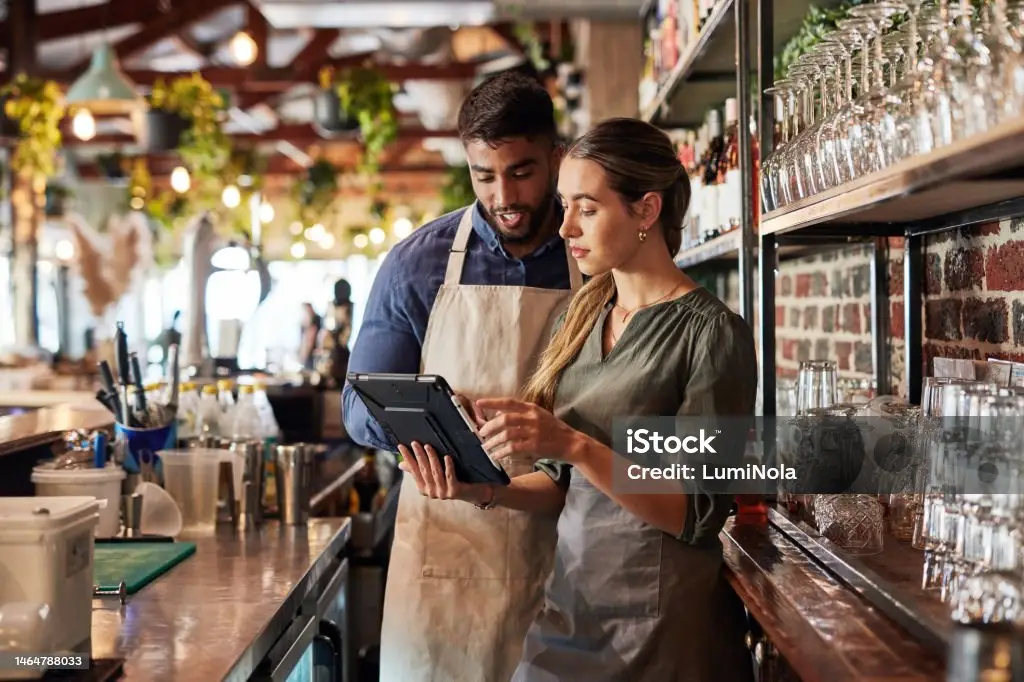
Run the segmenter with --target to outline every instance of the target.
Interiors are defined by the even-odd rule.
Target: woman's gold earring
[[[647,231],[645,230],[641,230],[638,235],[640,243],[646,242],[645,241],[647,237]]]

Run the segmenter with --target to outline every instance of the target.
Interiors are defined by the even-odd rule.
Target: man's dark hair
[[[458,130],[462,142],[481,141],[490,144],[516,137],[547,137],[554,141],[558,140],[552,98],[537,79],[516,71],[506,71],[494,76],[476,86],[465,99],[460,108],[458,119]]]

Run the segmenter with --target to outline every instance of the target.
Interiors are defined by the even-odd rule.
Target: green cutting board
[[[126,583],[128,595],[135,593],[188,557],[195,553],[197,544],[189,542],[127,543],[116,543],[106,544],[96,542],[94,554],[94,584],[105,590],[116,590],[122,580]]]

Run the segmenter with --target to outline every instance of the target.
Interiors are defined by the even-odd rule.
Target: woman
[[[497,460],[513,457],[538,459],[538,471],[514,479],[508,487],[465,485],[455,480],[449,456],[443,464],[432,449],[402,447],[403,467],[427,496],[472,502],[486,510],[501,505],[512,509],[560,512],[555,566],[545,589],[545,604],[527,635],[515,682],[627,680],[631,682],[723,682],[752,680],[751,662],[743,641],[746,627],[743,609],[721,577],[722,551],[718,536],[731,507],[728,496],[680,493],[677,486],[669,494],[623,493],[612,472],[625,461],[611,449],[613,419],[631,416],[752,415],[757,381],[754,342],[748,324],[676,267],[672,256],[680,247],[682,223],[690,197],[689,181],[666,134],[636,119],[611,119],[586,134],[568,150],[557,181],[565,212],[561,233],[589,281],[573,299],[522,399],[479,400],[476,405],[484,447]],[[731,444],[742,449],[745,432]]]

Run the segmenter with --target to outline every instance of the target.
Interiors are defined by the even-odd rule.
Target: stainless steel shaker
[[[311,444],[297,444],[276,446],[275,453],[277,498],[282,522],[287,525],[301,525],[306,523],[309,517],[315,449]]]
[[[237,512],[235,516],[238,527],[242,529],[258,527],[263,523],[263,509],[262,504],[265,481],[264,448],[260,440],[232,442],[229,449],[238,459],[234,465],[242,467],[241,488],[236,495]]]

